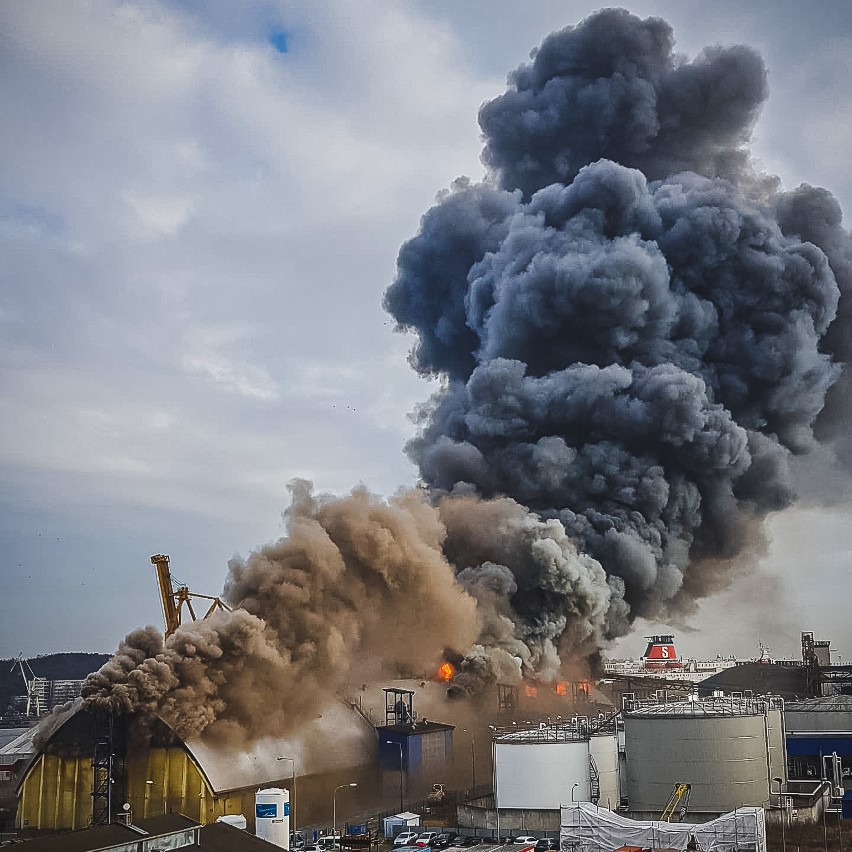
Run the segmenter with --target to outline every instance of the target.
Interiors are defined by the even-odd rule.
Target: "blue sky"
[[[577,21],[598,6],[579,2],[345,2],[74,3],[33,1],[0,7],[0,478],[0,556],[6,581],[0,601],[0,655],[112,649],[129,628],[161,619],[149,554],[170,553],[175,574],[199,592],[219,593],[230,557],[279,536],[288,480],[298,475],[338,494],[360,483],[387,496],[417,479],[401,448],[414,429],[407,414],[433,390],[406,365],[410,341],[394,333],[380,300],[394,273],[396,253],[440,190],[460,174],[482,177],[477,106],[504,90],[505,77],[549,31]],[[770,72],[770,98],[755,132],[754,150],[762,165],[790,188],[804,181],[829,187],[852,216],[848,145],[852,121],[852,17],[847,4],[687,2],[625,3],[636,14],[661,14],[673,25],[679,50],[692,55],[707,43],[749,42],[763,53]],[[754,555],[745,580],[702,607],[680,642],[683,651],[753,653],[760,638],[778,653],[795,653],[799,630],[814,629],[852,656],[852,633],[846,615],[851,544],[846,481],[839,479],[831,507],[808,501],[770,521],[767,553]],[[618,648],[640,654],[642,641],[634,637]]]

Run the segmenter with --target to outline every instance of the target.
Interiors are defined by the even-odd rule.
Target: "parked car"
[[[549,837],[539,838],[535,846],[536,852],[558,852],[559,848],[559,840]]]
[[[441,849],[446,848],[452,845],[456,845],[456,841],[458,837],[457,833],[445,832],[437,835],[430,845],[434,849]]]
[[[439,832],[430,831],[428,832],[424,832],[419,835],[414,842],[414,845],[421,847],[428,847],[434,840],[438,836]]]
[[[527,845],[534,845],[538,843],[538,838],[530,835],[521,835],[510,840],[510,842],[514,844]]]
[[[414,844],[418,836],[418,832],[408,831],[404,831],[397,835],[393,842],[394,847],[400,847]]]

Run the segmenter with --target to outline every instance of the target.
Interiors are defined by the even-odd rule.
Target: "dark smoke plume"
[[[692,62],[674,54],[671,28],[661,19],[641,20],[623,10],[606,10],[547,38],[528,63],[510,75],[508,92],[480,108],[487,179],[479,185],[460,178],[422,219],[420,232],[400,249],[397,277],[384,301],[401,329],[417,332],[411,363],[425,376],[445,376],[445,386],[419,413],[420,431],[408,449],[432,493],[501,499],[480,511],[481,521],[451,527],[446,549],[461,582],[496,614],[483,622],[488,642],[510,650],[509,633],[525,648],[511,650],[535,670],[549,668],[561,651],[589,649],[625,632],[635,616],[660,618],[689,611],[696,599],[726,586],[737,561],[759,537],[761,518],[792,503],[791,457],[811,451],[843,422],[851,393],[841,370],[852,354],[852,246],[831,193],[806,186],[787,194],[753,168],[746,143],[768,89],[763,61],[748,47],[709,48]],[[572,570],[555,559],[548,571],[513,546],[546,526],[549,546],[564,539],[573,549]],[[516,531],[492,515],[511,498]],[[471,668],[484,668],[478,651]]]
[[[459,665],[453,692],[472,693],[494,679],[554,679],[628,631],[635,617],[676,617],[725,584],[759,538],[762,518],[794,501],[790,462],[842,434],[852,392],[845,366],[852,356],[852,244],[830,192],[805,186],[787,194],[754,167],[747,147],[768,87],[760,56],[747,47],[709,48],[691,62],[673,52],[673,34],[665,21],[607,9],[546,38],[531,60],[510,75],[509,90],[480,109],[487,177],[479,184],[460,177],[423,218],[419,233],[400,249],[397,275],[384,300],[399,329],[417,333],[411,363],[422,375],[441,376],[443,389],[419,410],[419,431],[408,447],[426,487],[384,502],[359,489],[346,498],[317,497],[297,483],[284,539],[232,564],[225,595],[236,609],[184,627],[166,641],[153,629],[134,631],[84,691],[90,704],[166,718],[181,733],[270,730],[288,731],[315,712],[353,672],[366,677],[432,665],[442,657]],[[393,617],[416,599],[416,619]]]

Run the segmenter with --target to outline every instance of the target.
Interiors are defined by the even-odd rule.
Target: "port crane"
[[[198,620],[192,604],[193,599],[208,600],[212,602],[203,618],[208,618],[215,610],[231,611],[230,607],[218,597],[191,592],[186,585],[174,583],[170,570],[170,560],[168,555],[159,554],[151,556],[151,562],[156,569],[160,595],[163,610],[165,627],[165,638],[171,636],[182,623],[182,611],[185,603],[193,621]]]
[[[19,667],[26,687],[26,714],[28,718],[32,716],[40,717],[47,709],[42,705],[43,685],[46,679],[35,676],[27,660],[19,653],[11,668],[10,673]]]
[[[682,821],[687,812],[691,788],[691,784],[681,783],[676,783],[673,787],[670,797],[661,815],[660,821],[667,822]]]

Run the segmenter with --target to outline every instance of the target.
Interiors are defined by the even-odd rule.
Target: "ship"
[[[741,660],[732,655],[727,657],[719,655],[710,660],[700,660],[689,658],[682,658],[677,652],[673,634],[660,634],[646,637],[647,644],[645,651],[640,659],[619,659],[603,660],[604,674],[655,677],[663,679],[688,681],[697,683],[712,675],[747,661]]]

